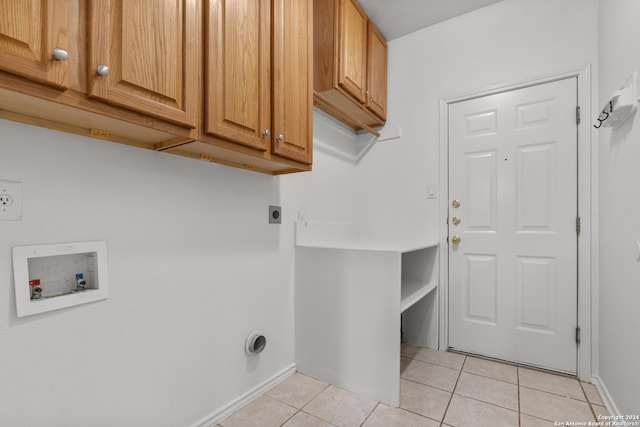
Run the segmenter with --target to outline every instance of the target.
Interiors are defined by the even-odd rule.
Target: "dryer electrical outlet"
[[[269,223],[272,224],[281,224],[282,219],[281,216],[282,212],[282,208],[280,206],[276,206],[270,205],[269,208]]]
[[[0,181],[0,220],[22,220],[22,183],[10,181]]]

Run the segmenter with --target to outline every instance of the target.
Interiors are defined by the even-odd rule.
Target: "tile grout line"
[[[595,421],[598,421],[598,419],[595,413],[592,403],[586,393],[582,384],[582,381],[578,380],[579,385],[585,397],[587,403],[591,412],[592,416],[593,416]]]
[[[440,422],[439,421],[433,418],[417,412],[412,411],[412,410],[400,407],[397,409],[399,409],[408,413],[413,414],[425,419],[436,422]]]
[[[411,357],[406,356],[401,353],[400,357],[406,359],[413,360],[438,366],[454,370],[458,370],[462,368],[454,368],[450,366],[440,363],[438,363],[432,360],[424,360],[416,357],[417,353]],[[463,364],[467,356],[458,353],[452,352],[443,351],[442,353],[449,355],[453,355],[462,356],[463,358]],[[436,351],[441,352],[438,350],[433,350]]]
[[[363,426],[371,416],[373,413],[378,407],[381,403],[379,402],[377,402],[373,409],[371,411],[362,422],[361,424],[360,422],[360,426]]]
[[[488,379],[502,382],[503,383],[514,385],[519,385],[518,380],[516,383],[503,379],[494,377],[487,374],[480,373],[471,371],[464,371],[465,373],[486,379]],[[406,359],[416,360],[416,361],[450,369],[455,370],[462,369],[462,367],[457,369],[446,365],[420,359],[410,358],[403,356]],[[518,365],[512,364],[496,360],[480,358],[482,360],[506,366],[513,366],[517,371]],[[426,384],[413,380],[406,378],[402,378],[406,380],[414,382],[419,384],[426,385],[440,390],[449,391],[438,387]],[[466,362],[466,357],[473,357],[471,356],[465,356],[465,361],[463,362],[463,366]],[[459,353],[452,353],[455,354],[461,354]]]
[[[458,371],[462,368],[454,368],[429,361],[425,361],[420,359],[411,358],[403,356],[401,356],[401,360],[403,358],[409,360],[427,364],[443,368],[449,369],[454,371]]]
[[[456,395],[463,397],[466,399],[481,403],[487,405],[506,410],[512,412],[519,413],[519,411],[503,406],[493,403],[482,400],[474,397],[456,393]]]
[[[329,388],[330,384],[326,383],[325,382],[325,386],[317,393],[312,396],[309,401],[303,404],[301,408],[298,408],[278,398],[268,395],[269,389],[262,394],[273,399],[276,401],[286,405],[297,410],[294,414],[281,424],[282,427],[299,413],[302,412],[306,414],[314,417],[330,424],[332,424],[327,421],[302,410],[307,406],[316,398],[323,392]],[[308,376],[306,376],[317,381],[319,381],[318,379]],[[297,371],[294,373],[298,373]]]
[[[587,404],[588,407],[592,415],[597,420],[594,414],[591,402],[588,399],[580,381],[578,380],[579,385],[584,395],[586,400],[582,400],[574,398],[569,396],[558,394],[554,392],[543,390],[536,388],[519,385],[518,392],[520,396],[520,389],[526,389],[545,394],[553,396],[570,401]],[[549,422],[554,422],[558,420],[551,420],[540,415],[537,411],[535,415],[527,413],[524,415]],[[522,414],[522,412],[519,413]]]
[[[444,392],[449,393],[453,396],[453,391],[446,390],[441,388],[419,382],[411,379],[403,378],[400,372],[400,379],[409,382],[425,387]],[[406,411],[406,412],[414,414],[428,420],[437,421],[433,418],[427,416],[421,413],[415,412],[405,408],[402,408],[402,402],[400,402],[399,409]],[[429,364],[437,366],[444,367],[454,370],[454,369],[446,366],[432,363],[421,360],[414,357],[406,357],[401,354],[401,358],[412,360]],[[451,400],[451,397],[450,397],[444,412],[442,418],[439,422],[441,427],[444,420],[444,416],[446,415],[446,411]],[[461,373],[463,364],[465,359],[466,361],[466,356],[465,356],[462,364],[459,369]]]
[[[576,402],[580,402],[589,404],[590,402],[587,397],[583,400],[566,395],[556,393],[556,392],[530,386],[525,386],[523,385],[520,387],[535,391],[553,395],[559,397],[571,400]]]
[[[302,413],[303,413],[313,418],[315,418],[328,424],[333,427],[335,427],[335,425],[331,422],[309,412],[305,411],[302,409],[298,411]]]
[[[292,416],[287,419],[282,423],[281,422],[280,427],[284,426],[284,425],[297,415],[301,410],[296,408],[295,407],[296,411]]]
[[[467,356],[465,354],[464,358],[465,357],[461,366],[459,370],[457,379],[452,391],[451,390],[451,395],[448,402],[441,420],[440,427],[444,426],[444,421],[445,419],[451,404],[451,402],[455,393],[458,383],[459,380],[464,368],[464,366],[467,360]]]
[[[471,375],[485,379],[487,379],[511,385],[518,385],[518,382],[515,383],[496,378],[486,375],[479,374],[474,372],[466,371],[464,371],[466,374]]]
[[[520,368],[516,366],[516,379],[517,383],[518,403],[518,426],[521,427],[522,422],[521,411],[521,405],[520,384]]]
[[[451,393],[454,391],[445,389],[432,385],[419,382],[419,381],[401,377],[401,379],[416,384],[423,386],[424,386],[440,391]]]
[[[462,373],[465,373],[470,375],[474,375],[479,377],[502,382],[503,383],[511,385],[516,385],[518,389],[518,385],[510,382],[504,381],[489,377],[474,374],[468,371],[464,371],[464,366],[466,363],[466,358],[460,370],[459,376],[453,390],[451,400],[454,394],[458,394],[457,395],[465,398],[471,400],[495,407],[507,410],[507,411],[516,412],[519,416],[519,402],[518,404],[518,408],[517,410],[498,404],[490,402],[471,396],[465,394],[455,393],[457,387]],[[518,396],[519,394],[519,388],[518,390]],[[447,408],[448,411],[448,405]]]

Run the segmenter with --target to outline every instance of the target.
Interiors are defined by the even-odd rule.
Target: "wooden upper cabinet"
[[[134,110],[188,127],[195,128],[197,122],[198,100],[197,92],[200,67],[198,8],[197,2],[192,0],[89,0],[89,95],[113,104]]]
[[[272,150],[274,154],[293,160],[308,164],[312,164],[312,151],[313,129],[312,118],[313,94],[313,0],[273,0],[273,94],[273,145]]]
[[[368,71],[366,105],[368,109],[375,113],[381,119],[386,120],[387,88],[387,46],[386,42],[376,27],[369,21],[368,29],[367,58],[368,62],[367,69]]]
[[[375,26],[368,18],[356,0],[314,0],[314,101],[319,107],[355,129],[367,129],[384,125],[386,118],[387,81],[387,43]]]
[[[311,170],[312,157],[313,59],[313,0],[0,0],[0,117],[127,144],[271,174],[279,174]]]
[[[338,18],[339,26],[338,30],[339,38],[338,84],[361,104],[367,102],[365,97],[367,78],[367,43],[368,19],[356,0],[342,0],[339,7]]]
[[[70,54],[78,54],[70,51],[67,38],[67,19],[68,13],[66,0],[1,0],[0,5],[0,70],[19,75],[61,89],[66,89],[68,76],[68,62],[64,56]],[[56,53],[54,58],[54,48]]]
[[[205,87],[206,97],[205,120],[205,133],[265,151],[269,148],[271,119],[271,0],[207,0],[205,4]]]
[[[286,160],[308,165],[312,162],[312,108],[313,104],[312,57],[313,0],[205,0],[205,103],[204,140],[229,150],[229,143],[240,144],[251,149],[264,159]]]

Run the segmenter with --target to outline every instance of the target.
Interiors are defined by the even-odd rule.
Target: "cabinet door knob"
[[[103,64],[99,64],[101,65],[98,65],[96,71],[98,75],[103,76],[108,76],[110,72],[110,71],[109,67]]]
[[[461,237],[457,235],[453,235],[451,240],[453,244],[459,244],[461,241]]]
[[[281,134],[277,136],[277,140],[280,141],[284,141],[285,139],[284,135]]]
[[[270,131],[271,130],[267,129],[263,132],[263,136],[268,137],[271,135]]]
[[[53,58],[59,61],[64,61],[68,59],[69,55],[67,51],[61,48],[57,47],[53,49]]]

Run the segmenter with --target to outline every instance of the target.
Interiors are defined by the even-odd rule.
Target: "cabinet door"
[[[312,60],[313,48],[313,0],[273,0],[273,23],[273,122],[274,138],[273,153],[300,162],[311,164],[312,158],[312,126],[313,86]]]
[[[78,52],[69,52],[67,40],[67,19],[68,11],[66,0],[1,0],[0,5],[0,69],[12,73],[62,89],[66,89],[67,81],[67,61],[54,59],[54,48],[60,48],[73,55]]]
[[[194,0],[90,0],[89,19],[90,34],[89,43],[90,54],[89,65],[89,94],[113,104],[121,106],[189,127],[195,127],[196,121],[198,80],[200,59],[198,37],[200,29],[197,18],[198,8]]]
[[[368,91],[366,99],[366,107],[383,120],[386,120],[387,86],[387,45],[384,39],[373,23],[369,22],[367,60],[368,63],[367,68],[368,72],[367,83]]]
[[[271,4],[270,0],[207,0],[206,4],[205,43],[205,66],[206,108],[205,133],[243,144],[255,148],[266,151],[269,147],[271,122]]]
[[[338,85],[363,105],[365,101],[366,70],[367,28],[368,18],[357,2],[357,0],[340,0],[338,16],[339,21],[338,32],[338,42],[339,46],[338,55],[338,70],[337,75],[338,81]]]

